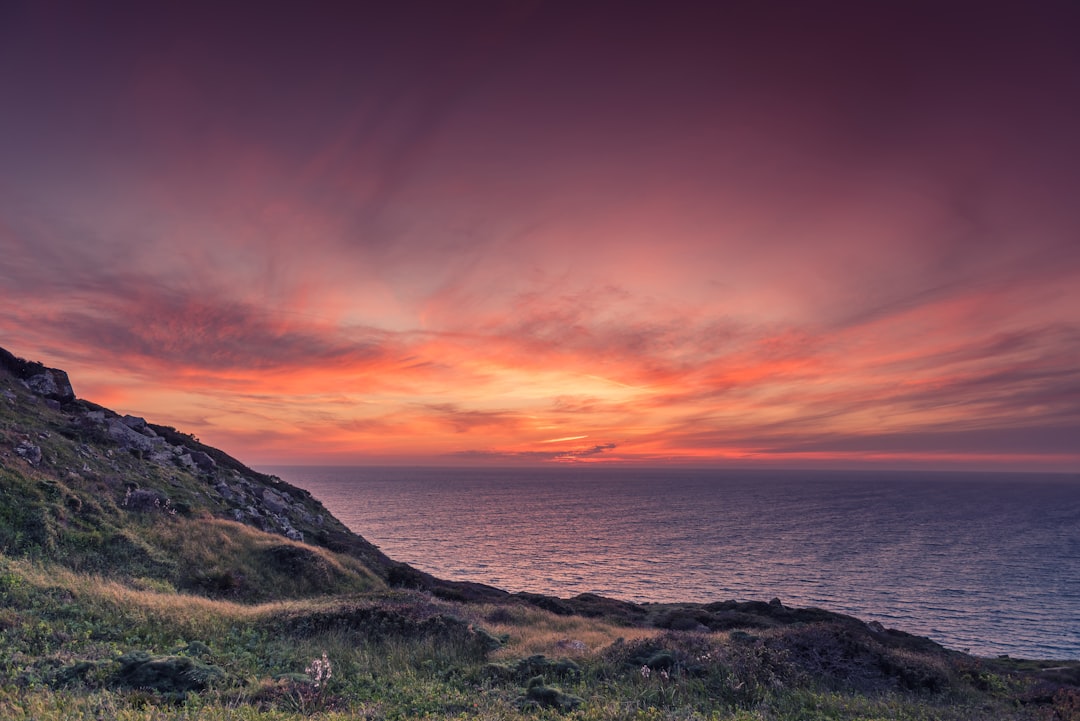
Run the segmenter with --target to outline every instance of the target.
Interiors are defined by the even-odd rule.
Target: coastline
[[[1059,591],[1080,583],[1059,554],[1044,553],[1024,567],[1028,547],[1016,548],[1017,538],[1037,549],[1055,542],[1048,531],[1034,532],[1016,526],[1021,506],[1032,499],[1008,495],[997,511],[973,503],[972,496],[993,496],[994,484],[1016,483],[1018,474],[995,474],[990,488],[979,473],[951,474],[958,495],[937,496],[930,485],[940,480],[935,473],[893,472],[887,477],[899,485],[883,488],[881,475],[868,487],[866,472],[847,472],[837,481],[827,472],[812,473],[813,489],[791,490],[807,477],[797,471],[757,471],[744,483],[739,472],[607,469],[551,470],[371,467],[265,467],[314,492],[348,526],[361,530],[388,554],[438,577],[557,597],[589,593],[631,602],[693,603],[780,598],[788,605],[825,608],[933,638],[951,648],[985,656],[1080,657],[1080,641],[1070,623],[1069,597]],[[1062,491],[1030,511],[1031,523],[1044,523],[1045,512],[1065,512],[1072,495],[1068,476],[1027,474],[1022,478],[1047,481]],[[805,496],[845,494],[848,506],[804,506]],[[847,527],[836,538],[822,539],[820,530],[832,527],[827,514],[838,514]],[[964,514],[915,522],[945,504],[966,510]],[[921,487],[924,498],[907,510],[896,500]],[[722,528],[710,516],[714,508],[735,517]],[[750,491],[759,495],[737,508],[733,497]],[[865,534],[872,541],[859,549],[848,537]],[[669,528],[661,534],[642,529],[647,522]],[[757,518],[755,507],[772,508],[769,520]],[[1011,575],[1025,579],[1026,587],[1008,587]],[[974,513],[987,515],[979,528],[967,517]],[[608,523],[602,516],[621,515],[626,522]],[[868,516],[857,524],[844,520],[853,514]],[[1010,564],[1002,571],[994,570],[999,558]],[[704,485],[679,484],[699,477]],[[776,495],[786,498],[786,506],[776,506]],[[612,496],[622,497],[618,504],[606,506]],[[659,496],[647,490],[664,485]],[[649,516],[635,509],[650,505]],[[953,555],[969,567],[959,568]]]

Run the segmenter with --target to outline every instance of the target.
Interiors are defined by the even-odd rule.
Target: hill
[[[116,413],[75,397],[65,372],[26,362],[0,349],[0,546],[7,554],[47,561],[81,572],[171,586],[179,591],[248,602],[329,592],[363,591],[383,586],[391,562],[372,545],[348,530],[305,491],[250,469],[228,455],[174,429]]]
[[[262,473],[176,429],[112,411],[77,397],[65,372],[0,351],[0,715],[4,718],[352,718],[463,717],[498,718],[560,713],[585,718],[1080,718],[1080,663],[975,659],[918,637],[819,609],[795,609],[772,603],[635,604],[589,595],[561,599],[439,579],[394,561],[333,517],[309,492]]]

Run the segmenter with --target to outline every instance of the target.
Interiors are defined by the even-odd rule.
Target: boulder
[[[125,415],[120,420],[124,425],[141,434],[152,438],[158,435],[148,424],[144,418],[129,415]]]
[[[270,489],[264,489],[262,495],[262,501],[268,510],[275,514],[282,514],[288,507],[288,503],[281,495]]]
[[[219,482],[215,487],[215,489],[221,497],[227,501],[233,500],[236,496],[232,489],[225,482]]]
[[[149,455],[148,459],[160,465],[173,461],[172,460],[175,456],[171,449],[167,446],[164,446],[156,450]]]
[[[189,451],[188,454],[196,467],[203,471],[208,473],[212,472],[216,469],[217,465],[216,461],[206,453],[199,451]]]
[[[17,454],[33,466],[38,466],[42,459],[42,452],[40,447],[27,441],[23,441],[15,449]]]
[[[154,440],[134,430],[120,420],[110,419],[107,423],[107,431],[110,438],[116,442],[126,450],[136,450],[142,452],[151,452],[155,447]]]
[[[45,368],[42,371],[25,379],[28,387],[37,395],[63,403],[74,401],[75,395],[66,372],[57,369]]]

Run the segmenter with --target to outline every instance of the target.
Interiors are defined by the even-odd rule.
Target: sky
[[[648,463],[1080,471],[1080,43],[1080,7],[1071,2],[626,2],[92,3],[12,0],[0,7],[0,347],[69,372],[78,397],[187,431],[251,464],[447,464]]]

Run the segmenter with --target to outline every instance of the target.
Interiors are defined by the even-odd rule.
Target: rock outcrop
[[[55,368],[49,368],[38,362],[27,361],[17,357],[0,347],[0,367],[4,368],[22,382],[24,386],[40,397],[60,405],[73,402],[76,397],[66,372]]]
[[[66,372],[56,369],[44,368],[42,372],[31,376],[25,380],[29,388],[44,398],[64,404],[75,400],[75,395]]]

